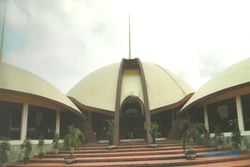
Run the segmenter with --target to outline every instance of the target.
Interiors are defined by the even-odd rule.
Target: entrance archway
[[[139,139],[146,138],[145,121],[145,116],[143,104],[139,98],[135,97],[127,97],[123,102],[121,107],[120,120],[120,139]]]

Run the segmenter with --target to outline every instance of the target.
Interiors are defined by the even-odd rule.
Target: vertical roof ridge
[[[159,65],[158,64],[154,64],[159,67],[170,77],[179,88],[185,97],[187,94],[185,90],[184,90],[172,75],[165,69]]]

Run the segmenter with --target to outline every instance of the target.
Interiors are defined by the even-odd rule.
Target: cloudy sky
[[[128,15],[131,14],[131,35],[132,57],[138,57],[143,61],[155,63],[173,72],[192,86],[196,90],[210,78],[229,66],[245,58],[250,56],[250,1],[246,0],[178,0],[111,0],[7,0],[0,0],[1,17],[5,6],[7,11],[3,61],[30,71],[38,75],[48,81],[66,94],[77,82],[90,73],[99,68],[112,63],[120,62],[122,58],[128,58]]]

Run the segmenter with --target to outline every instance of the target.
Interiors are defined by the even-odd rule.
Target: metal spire
[[[0,64],[2,62],[3,52],[3,47],[4,37],[5,23],[6,12],[6,8],[4,8],[3,22],[2,25],[1,39],[0,52]]]
[[[131,40],[130,27],[130,13],[129,15],[129,59],[131,59]]]

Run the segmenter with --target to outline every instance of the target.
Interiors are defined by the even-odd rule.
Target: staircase
[[[250,153],[241,153],[241,155],[237,157],[230,156],[224,157],[205,157],[203,152],[218,152],[217,147],[211,147],[195,146],[195,150],[197,153],[197,158],[194,160],[186,160],[185,156],[183,152],[182,145],[180,141],[170,140],[164,140],[162,141],[157,141],[157,147],[151,147],[143,142],[123,142],[115,148],[108,148],[108,144],[91,144],[83,145],[79,150],[75,152],[76,159],[76,163],[68,165],[64,163],[64,156],[69,155],[69,151],[65,150],[61,150],[58,155],[52,154],[46,154],[44,158],[40,159],[36,157],[32,159],[30,163],[26,164],[10,164],[7,166],[12,167],[60,167],[64,166],[83,167],[118,167],[149,166],[194,166],[198,167],[205,166],[237,166],[249,166],[250,162]],[[232,152],[227,150],[222,151],[225,152]]]

